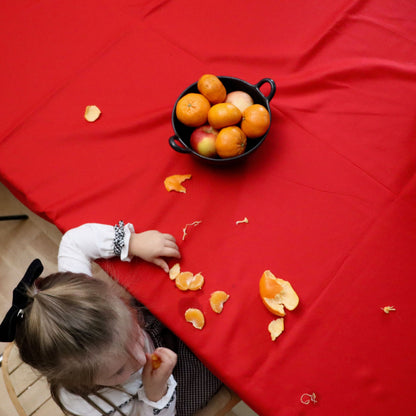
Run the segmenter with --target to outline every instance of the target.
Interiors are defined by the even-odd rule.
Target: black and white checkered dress
[[[177,397],[176,410],[178,416],[191,416],[198,410],[204,407],[220,388],[223,383],[211,373],[183,342],[151,314],[146,308],[142,309],[145,321],[145,330],[151,337],[155,347],[166,347],[172,349],[176,353],[178,357],[176,366],[173,372],[174,377],[177,383],[176,392]]]

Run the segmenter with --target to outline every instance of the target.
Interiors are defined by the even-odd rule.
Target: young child
[[[160,267],[167,272],[169,267],[163,257],[181,257],[173,236],[155,231],[135,233],[132,225],[120,223],[115,227],[98,224],[87,224],[71,230],[64,235],[59,248],[58,263],[59,272],[44,278],[38,278],[43,269],[39,261],[34,261],[13,293],[13,304],[0,327],[0,341],[15,341],[23,360],[46,376],[50,385],[52,396],[67,414],[80,416],[117,415],[129,416],[172,415],[189,416],[203,406],[216,392],[221,384],[200,362],[183,343],[149,313],[145,308],[135,309],[118,295],[109,284],[91,277],[91,261],[98,258],[109,258],[116,255],[126,262],[137,256]],[[152,351],[160,360],[160,366],[154,369],[152,365]]]

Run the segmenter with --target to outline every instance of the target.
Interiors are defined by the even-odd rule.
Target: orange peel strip
[[[184,228],[183,229],[183,234],[182,241],[186,239],[185,238],[187,235],[187,228],[192,226],[194,227],[200,224],[202,221],[198,220],[200,221],[195,221],[189,224],[186,224]]]
[[[181,193],[186,193],[186,189],[182,184],[182,182],[191,178],[193,176],[190,174],[185,174],[183,175],[173,175],[166,177],[164,181],[164,185],[166,189],[168,192],[173,191],[175,191]]]
[[[101,113],[101,111],[97,106],[93,105],[88,105],[85,110],[84,117],[88,122],[94,122],[100,117]]]
[[[317,397],[315,393],[310,394],[306,393],[305,393],[301,396],[300,400],[302,404],[309,405],[311,402],[315,404],[318,402],[317,399]]]

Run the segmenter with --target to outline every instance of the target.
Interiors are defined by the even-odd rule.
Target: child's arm
[[[163,348],[157,348],[154,353],[161,359],[160,364],[157,368],[153,368],[152,363],[151,355],[147,353],[147,361],[142,371],[143,390],[139,390],[139,398],[151,406],[153,406],[152,402],[163,402],[158,407],[162,406],[167,409],[171,407],[170,411],[167,411],[167,415],[171,413],[172,407],[175,408],[175,401],[176,399],[174,391],[176,384],[172,376],[172,372],[177,362],[177,356],[171,349],[161,347]]]
[[[89,223],[70,230],[64,234],[60,244],[58,256],[58,269],[61,271],[69,271],[91,275],[91,261],[100,258],[109,258],[119,254],[122,261],[130,261],[132,256],[138,256],[159,266],[168,271],[167,263],[162,258],[162,256],[179,258],[180,254],[174,238],[168,234],[163,234],[157,231],[148,231],[136,234],[131,224],[120,226],[116,232],[115,227],[108,225]]]

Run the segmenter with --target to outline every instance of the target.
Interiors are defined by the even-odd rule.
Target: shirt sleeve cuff
[[[167,392],[159,401],[155,402],[148,399],[145,393],[143,385],[138,391],[138,398],[145,403],[155,409],[161,410],[169,405],[171,406],[175,406],[176,401],[174,396],[177,383],[176,382],[172,375],[171,375],[168,380],[167,384],[168,388]]]
[[[124,244],[121,251],[120,258],[122,261],[126,261],[129,262],[132,260],[132,256],[128,255],[129,250],[129,246],[131,235],[131,234],[135,232],[134,226],[130,223],[129,223],[124,226]]]

